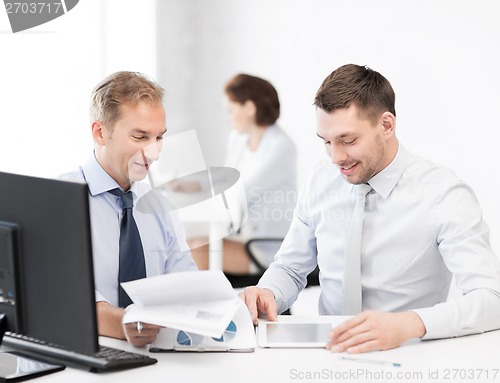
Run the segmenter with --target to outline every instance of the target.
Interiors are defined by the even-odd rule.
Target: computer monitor
[[[0,312],[7,315],[7,331],[16,332],[44,341],[56,344],[81,353],[94,353],[98,351],[98,341],[88,194],[88,186],[83,183],[33,177],[0,172]]]

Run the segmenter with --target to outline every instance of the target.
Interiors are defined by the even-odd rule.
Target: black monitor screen
[[[87,184],[17,175],[0,172],[0,267],[0,312],[6,313],[8,330],[25,334],[34,338],[60,345],[75,351],[91,353],[98,351],[98,344],[89,209]]]

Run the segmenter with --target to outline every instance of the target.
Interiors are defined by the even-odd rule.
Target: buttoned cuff
[[[420,339],[424,340],[446,338],[450,337],[450,324],[445,318],[450,317],[443,306],[438,305],[434,307],[418,309],[412,310],[419,316],[423,323],[425,327],[426,331],[425,335]]]

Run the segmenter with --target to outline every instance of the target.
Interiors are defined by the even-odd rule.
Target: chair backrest
[[[246,253],[249,258],[251,263],[257,268],[258,272],[251,274],[238,274],[224,273],[234,288],[239,288],[256,285],[264,272],[266,271],[269,265],[264,263],[262,259],[261,252],[276,254],[284,238],[253,238],[246,242],[245,245]],[[319,285],[319,269],[317,266],[316,269],[308,275],[306,287]]]
[[[283,238],[253,238],[246,242],[245,245],[246,252],[252,264],[254,264],[261,274],[265,272],[269,265],[265,261],[265,255],[272,254],[273,257],[277,252],[282,244]]]

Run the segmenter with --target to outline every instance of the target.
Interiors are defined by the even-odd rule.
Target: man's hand
[[[269,321],[277,321],[277,307],[274,295],[271,290],[252,286],[247,288],[239,294],[239,296],[247,306],[251,316],[254,325],[258,325],[258,318],[259,314],[266,314]]]
[[[386,313],[371,311],[366,311],[346,321],[333,329],[329,335],[330,341],[325,347],[335,352],[361,353],[374,350],[385,350],[395,348],[399,346],[408,339],[415,338],[420,338],[425,335],[426,330],[424,325],[420,318],[416,313],[411,311],[398,313]]]
[[[122,324],[122,320],[124,315],[125,309],[113,306],[104,300],[96,303],[98,323],[99,335],[111,337],[119,339],[125,339],[134,346],[141,347],[151,343],[155,340],[161,326],[143,323],[139,327],[138,322],[134,322],[126,324]]]
[[[123,324],[123,327],[127,341],[131,344],[136,347],[142,347],[155,341],[156,338],[159,332],[162,327],[160,326],[145,323],[141,322],[130,322],[132,323]]]

